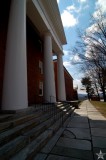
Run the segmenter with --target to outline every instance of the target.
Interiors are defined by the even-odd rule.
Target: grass
[[[91,105],[94,105],[97,110],[105,117],[106,117],[106,102],[96,101],[89,101],[93,104]]]

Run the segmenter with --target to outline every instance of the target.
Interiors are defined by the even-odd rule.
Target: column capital
[[[45,31],[43,34],[43,36],[51,36],[52,38],[52,35],[50,31],[48,30],[49,31]]]
[[[57,53],[57,57],[62,56],[64,55],[63,51],[61,51]]]
[[[62,57],[64,55],[62,53],[58,53],[57,56],[58,57]]]

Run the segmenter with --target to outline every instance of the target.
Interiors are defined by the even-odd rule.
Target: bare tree
[[[82,64],[81,69],[81,71],[83,67],[83,70],[86,74],[89,70],[89,74],[92,70],[95,75],[94,77],[93,74],[90,74],[90,76],[93,81],[93,82],[95,85],[96,90],[99,90],[96,88],[100,87],[102,91],[103,95],[104,101],[106,101],[106,19],[105,14],[104,16],[100,10],[98,13],[98,18],[92,17],[92,26],[88,28],[85,33],[82,33],[80,30],[78,33],[80,40],[76,43],[76,47],[73,49],[73,53],[77,53],[78,56],[79,54],[80,60],[81,58],[80,64]],[[96,82],[95,80],[96,78]],[[98,94],[98,91],[97,92]]]

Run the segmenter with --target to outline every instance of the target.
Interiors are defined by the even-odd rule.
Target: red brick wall
[[[39,82],[42,81],[43,81],[43,74],[40,73],[39,62],[39,60],[43,62],[43,52],[42,54],[39,42],[40,38],[39,37],[34,30],[32,25],[31,25],[29,21],[27,21],[27,61],[28,77],[28,99],[29,105],[37,103],[42,102],[43,98],[44,97],[39,96]]]
[[[1,0],[3,1],[0,1],[0,105],[1,107],[2,94],[3,78],[4,69],[5,57],[6,44],[7,34],[8,21],[10,6],[10,2],[12,1],[8,0],[9,1],[5,0]]]
[[[72,78],[66,70],[64,67],[65,82],[66,92],[66,100],[68,101],[73,100],[73,79]]]

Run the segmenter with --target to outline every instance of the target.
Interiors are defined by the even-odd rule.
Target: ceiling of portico
[[[39,32],[40,36],[43,36],[44,33],[48,31],[50,31],[52,36],[53,42],[52,40],[53,46],[53,50],[56,52],[62,52],[62,45],[65,44],[66,44],[66,39],[63,28],[62,23],[61,21],[59,12],[56,0],[28,0],[27,3],[27,15],[30,19]]]

